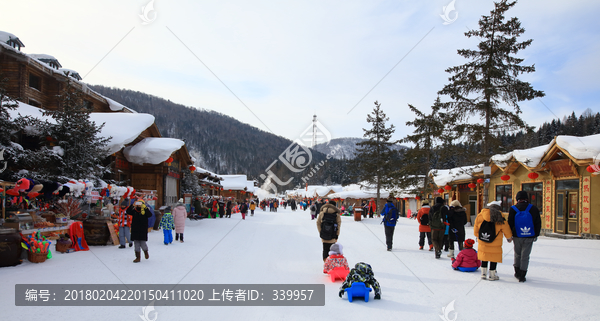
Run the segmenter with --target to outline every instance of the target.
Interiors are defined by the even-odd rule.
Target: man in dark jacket
[[[458,242],[459,250],[462,251],[463,249],[463,243],[465,240],[465,231],[464,226],[467,222],[466,211],[458,200],[452,200],[450,208],[448,212],[449,234],[449,245],[450,252],[447,256],[454,258],[454,242]]]
[[[536,242],[541,230],[541,219],[539,210],[536,206],[529,203],[528,198],[528,193],[525,191],[519,191],[516,196],[517,204],[513,206],[509,209],[508,223],[513,233],[514,247],[514,268],[515,272],[514,276],[521,282],[525,282],[529,261],[530,254],[532,249],[533,242]],[[529,211],[533,224],[533,231],[526,227],[518,227],[515,218],[517,213],[514,207],[520,211],[525,211],[529,207]]]
[[[448,207],[443,203],[445,203],[444,199],[440,197],[436,197],[435,204],[431,209],[429,213],[429,225],[431,229],[433,243],[435,251],[435,258],[438,259],[441,257],[444,236],[447,223],[446,219],[448,215]]]
[[[387,251],[392,251],[393,236],[398,217],[398,211],[393,203],[393,197],[388,198],[384,208],[381,214],[383,218],[382,222],[385,225],[384,230],[386,238]]]
[[[151,214],[148,208],[142,200],[136,200],[126,211],[127,215],[132,215],[131,232],[131,237],[134,243],[134,248],[136,259],[132,262],[136,263],[140,262],[141,249],[145,254],[145,258],[148,259],[149,257],[148,248],[146,243],[148,239],[148,221],[151,215]]]

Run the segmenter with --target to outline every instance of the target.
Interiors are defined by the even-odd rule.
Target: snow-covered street
[[[464,273],[452,270],[445,251],[440,260],[435,260],[433,252],[418,250],[418,228],[417,221],[401,218],[396,228],[393,252],[386,251],[383,229],[378,218],[355,222],[352,217],[343,217],[339,242],[344,245],[344,253],[351,267],[361,261],[371,264],[382,289],[382,299],[365,302],[359,299],[351,303],[337,296],[341,281],[333,283],[322,273],[321,244],[314,221],[310,219],[309,211],[293,211],[280,208],[278,213],[256,211],[255,215],[242,220],[239,213],[227,218],[186,221],[185,243],[176,242],[168,246],[162,245],[163,231],[149,233],[149,259],[135,265],[133,248],[119,249],[115,246],[90,246],[90,251],[65,254],[53,252],[53,258],[39,265],[27,261],[16,267],[0,268],[0,309],[3,320],[138,320],[143,307],[15,307],[15,284],[33,283],[82,284],[143,284],[325,284],[325,307],[156,307],[156,321],[175,320],[439,320],[443,308],[453,301],[456,316],[451,312],[448,320],[559,320],[597,320],[600,313],[600,242],[593,240],[567,240],[542,237],[534,244],[526,283],[520,283],[512,276],[513,245],[504,241],[504,262],[498,265],[499,282],[480,280],[480,272]],[[472,228],[467,228],[467,236],[472,238]]]

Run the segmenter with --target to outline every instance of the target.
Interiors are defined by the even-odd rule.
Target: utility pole
[[[314,116],[313,114],[313,119],[312,136],[312,144],[311,148],[314,148],[316,144],[317,138],[317,118],[316,113]]]

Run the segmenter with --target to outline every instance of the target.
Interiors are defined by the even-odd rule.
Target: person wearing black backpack
[[[489,280],[494,281],[499,279],[496,271],[497,263],[502,263],[502,238],[506,236],[508,243],[512,242],[512,233],[510,227],[503,217],[500,206],[502,201],[493,201],[477,215],[474,225],[474,234],[478,239],[478,259],[482,261],[482,279],[487,279],[488,263],[489,261]]]
[[[536,206],[529,203],[528,198],[528,193],[525,191],[519,191],[516,196],[517,204],[513,206],[509,209],[508,223],[513,234],[514,246],[514,263],[515,277],[521,282],[525,282],[529,261],[529,259],[533,244],[537,239],[540,234],[541,228],[541,218],[539,210]]]
[[[317,228],[319,232],[323,245],[323,262],[327,259],[332,244],[336,243],[340,233],[341,221],[340,211],[334,204],[336,203],[331,199],[329,204],[322,205],[317,220]]]
[[[446,221],[448,213],[449,208],[443,203],[445,203],[444,199],[440,197],[436,197],[434,205],[429,212],[429,225],[431,229],[432,233],[432,239],[435,251],[435,258],[439,259],[441,256],[444,236],[446,227],[448,223]]]
[[[449,246],[450,252],[447,257],[454,257],[454,242],[458,242],[459,251],[462,251],[465,238],[465,230],[464,226],[467,222],[466,211],[458,200],[453,200],[450,205],[450,209],[448,214],[449,232]]]
[[[417,216],[417,220],[419,224],[419,231],[420,235],[419,240],[419,250],[423,250],[425,242],[425,237],[427,237],[429,247],[429,251],[433,251],[433,245],[431,237],[431,229],[429,226],[429,216],[430,208],[428,200],[424,200],[421,208],[418,212]]]
[[[382,223],[385,224],[384,230],[386,238],[387,252],[392,250],[393,237],[394,231],[398,217],[398,211],[393,203],[393,197],[388,198],[384,208],[381,214],[383,217]]]

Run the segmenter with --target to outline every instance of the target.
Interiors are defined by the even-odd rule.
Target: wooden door
[[[579,203],[578,192],[568,192],[567,211],[567,234],[578,234],[578,226],[579,212],[578,214]]]
[[[566,226],[567,216],[566,212],[567,204],[567,191],[557,191],[556,205],[555,228],[555,233],[566,233]]]

